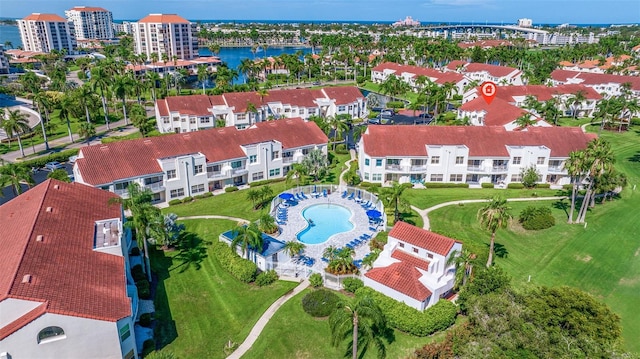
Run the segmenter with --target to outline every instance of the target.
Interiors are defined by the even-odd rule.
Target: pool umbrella
[[[380,218],[381,216],[381,212],[377,210],[368,210],[366,213],[368,217],[373,218]]]
[[[278,197],[286,201],[294,198],[294,195],[290,193],[281,193]]]

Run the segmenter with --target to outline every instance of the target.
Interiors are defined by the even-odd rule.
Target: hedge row
[[[266,286],[271,284],[277,281],[279,277],[276,271],[274,270],[268,270],[270,271],[263,272],[258,275],[255,280],[255,284],[259,286]]]
[[[72,156],[77,155],[80,149],[71,149],[69,150],[62,151],[55,153],[42,157],[23,161],[22,164],[28,167],[43,167],[46,163],[56,161],[60,162],[64,162],[68,161],[68,158]]]
[[[234,192],[239,190],[238,187],[234,186],[228,186],[230,187],[225,187],[225,192],[227,193]]]
[[[363,182],[362,181],[359,185],[360,187],[367,188],[372,188],[381,187],[383,186],[379,183]]]
[[[482,189],[483,188],[494,188],[494,184],[492,183],[485,183],[487,182],[481,184]]]
[[[507,186],[508,189],[523,189],[525,187],[524,184],[517,182],[513,182],[515,183],[509,183]]]
[[[442,300],[427,309],[423,313],[417,310],[382,294],[368,287],[364,287],[356,290],[356,297],[369,296],[378,304],[388,321],[389,325],[397,329],[416,336],[426,336],[445,329],[454,324],[457,316],[457,306],[448,300]]]
[[[260,186],[268,184],[282,182],[286,180],[286,176],[282,178],[272,179],[268,180],[264,180],[252,182],[248,185],[253,188],[254,187]]]
[[[455,183],[435,182],[425,182],[424,185],[427,188],[469,188],[469,184],[467,183]]]
[[[330,315],[335,310],[340,299],[336,294],[331,291],[324,289],[319,289],[310,292],[303,297],[302,302],[303,311],[314,317],[325,317]]]
[[[357,278],[346,278],[342,281],[342,285],[345,291],[352,293],[355,293],[356,291],[364,286],[363,281]]]
[[[214,245],[213,251],[214,255],[221,265],[232,275],[239,280],[245,283],[250,283],[256,278],[257,268],[256,264],[239,256],[235,252],[230,246],[223,242],[218,241]]]

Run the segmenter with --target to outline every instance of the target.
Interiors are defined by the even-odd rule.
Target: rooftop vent
[[[152,140],[148,139],[146,139],[142,142],[146,145],[152,144]]]
[[[36,240],[36,241],[41,242],[43,241],[43,235],[37,235]]]
[[[46,208],[46,212],[50,212],[48,213],[52,212],[53,208],[49,206],[49,207]]]
[[[55,186],[54,184],[54,189],[59,190],[59,186],[57,183]]]
[[[106,146],[101,146],[100,149],[103,150],[108,150],[109,148],[109,147],[105,145]]]
[[[27,274],[23,276],[22,283],[30,283],[31,281],[32,276],[29,274]]]

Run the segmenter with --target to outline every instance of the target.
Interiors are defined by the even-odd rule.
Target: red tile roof
[[[83,157],[76,161],[84,182],[94,185],[106,184],[121,179],[159,173],[163,172],[156,159],[199,152],[204,154],[208,163],[247,157],[240,145],[276,140],[282,143],[283,149],[288,149],[311,145],[327,144],[328,137],[312,122],[306,122],[299,118],[293,118],[259,123],[245,130],[238,130],[234,127],[217,128],[193,132],[138,139],[84,147],[81,150]]]
[[[101,7],[94,7],[80,6],[76,6],[69,10],[81,11],[92,12],[109,12],[109,11]]]
[[[58,15],[54,14],[32,13],[33,14],[29,15],[22,19],[23,20],[35,21],[54,22],[66,22],[66,19]]]
[[[175,14],[149,14],[149,15],[139,20],[138,22],[143,23],[190,23],[182,17]]]
[[[0,260],[3,264],[3,269],[0,273],[0,300],[11,298],[47,303],[46,312],[109,321],[115,321],[131,315],[131,306],[126,291],[125,263],[123,257],[94,250],[95,221],[122,217],[121,205],[108,205],[109,200],[117,195],[77,183],[65,183],[50,179],[8,202],[0,207],[0,228],[2,228]],[[43,236],[41,241],[37,240],[39,235]],[[30,276],[30,281],[23,280]]]
[[[464,103],[460,108],[461,111],[479,112],[483,111],[486,113],[484,117],[484,126],[503,126],[514,121],[521,116],[529,112],[509,103],[501,98],[495,98],[489,105],[483,98],[479,97],[475,99]]]
[[[516,74],[520,72],[518,69],[509,67],[480,63],[469,63],[463,70],[464,73],[486,72],[492,76],[497,77],[504,77],[512,74]]]
[[[452,71],[456,71],[459,69],[463,69],[468,63],[467,61],[461,60],[453,60],[446,65],[446,69]]]
[[[48,302],[44,302],[32,310],[23,315],[5,326],[0,328],[0,340],[3,340],[23,327],[39,317],[46,313]]]
[[[480,40],[482,41],[468,42],[462,42],[458,43],[458,47],[465,49],[467,48],[474,47],[479,47],[486,48],[502,46],[511,46],[514,44],[509,41],[505,40]]]
[[[399,76],[403,73],[407,73],[412,74],[412,77],[425,76],[435,80],[433,81],[439,84],[443,84],[449,82],[457,83],[464,80],[464,76],[458,73],[452,72],[444,72],[434,69],[408,65],[403,65],[390,62],[385,62],[373,68],[372,71],[382,72],[385,70],[393,70],[396,75]]]
[[[611,74],[590,73],[566,70],[560,70],[556,69],[551,74],[551,78],[556,81],[561,82],[566,82],[570,79],[574,79],[579,80],[579,83],[592,86],[597,85],[613,83],[618,84],[630,83],[633,90],[640,91],[640,77],[636,76],[615,75]]]
[[[385,267],[374,268],[365,273],[365,276],[388,287],[419,301],[424,301],[432,295],[432,292],[423,285],[419,280],[423,274],[412,265],[406,262],[397,262]]]
[[[504,86],[498,86],[496,93],[496,98],[501,98],[509,102],[513,102],[515,96],[525,96],[530,95],[536,97],[540,101],[546,101],[550,99],[554,96],[561,95],[575,94],[579,91],[583,91],[587,99],[594,100],[599,100],[603,98],[599,93],[592,88],[579,84],[565,84],[551,87],[543,85]]]
[[[582,149],[586,148],[587,143],[596,137],[585,133],[579,128],[559,127],[531,127],[525,132],[508,131],[501,127],[477,126],[430,126],[370,125],[363,137],[364,151],[368,156],[377,157],[406,156],[427,157],[426,145],[466,145],[469,149],[469,155],[475,157],[482,157],[493,156],[508,157],[507,145],[518,146],[532,146],[543,145],[551,149],[551,157],[567,157],[571,151]]]
[[[389,233],[389,236],[399,240],[441,255],[444,256],[448,255],[455,242],[455,240],[441,235],[409,224],[404,222],[398,222]]]
[[[185,115],[193,115],[197,116],[203,114],[212,116],[210,109],[212,106],[208,96],[204,95],[191,95],[189,96],[169,96],[162,100],[158,100],[158,102],[163,104],[173,112],[178,112]]]
[[[413,266],[421,269],[427,271],[430,263],[426,260],[405,252],[402,250],[395,249],[390,257],[410,264]]]
[[[328,98],[335,99],[335,105],[344,105],[352,103],[360,99],[364,100],[364,97],[358,88],[350,86],[344,87],[328,87],[322,89]]]

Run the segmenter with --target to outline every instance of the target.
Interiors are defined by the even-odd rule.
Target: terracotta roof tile
[[[422,273],[409,263],[403,262],[397,262],[385,267],[373,268],[366,273],[365,276],[388,287],[419,301],[424,301],[432,295],[432,292],[423,285],[419,280],[422,276]]]
[[[551,149],[551,157],[567,157],[571,151],[582,149],[586,148],[587,143],[596,137],[591,134],[586,134],[580,128],[558,127],[529,127],[526,132],[507,131],[502,127],[478,126],[428,126],[370,125],[362,137],[365,152],[368,156],[377,157],[411,156],[420,157],[427,157],[426,145],[466,145],[469,149],[469,155],[473,157],[485,157],[489,156],[502,157],[508,157],[507,145],[518,146],[534,146],[543,145]]]
[[[66,22],[66,19],[56,14],[33,13],[32,13],[21,20],[35,21],[54,22]]]
[[[640,91],[640,77],[636,76],[632,76],[608,74],[593,73],[563,70],[554,70],[551,74],[551,78],[559,82],[566,82],[572,79],[573,81],[577,80],[583,85],[592,85],[590,86],[613,83],[618,84],[630,83],[633,90]]]
[[[385,70],[393,70],[395,75],[399,76],[403,73],[408,73],[413,75],[413,77],[422,76],[420,75],[433,79],[432,81],[442,85],[447,82],[457,83],[464,80],[464,76],[458,73],[452,72],[444,72],[434,69],[408,65],[403,65],[390,62],[385,62],[373,68],[372,71],[381,72]]]
[[[18,318],[12,322],[0,328],[0,340],[3,340],[23,327],[39,317],[45,313],[48,305],[48,303],[44,302],[25,314]]]
[[[455,242],[455,240],[444,236],[409,224],[404,222],[398,222],[389,233],[389,236],[399,240],[441,255],[445,256],[449,253]]]
[[[496,98],[489,104],[482,98],[479,97],[465,103],[460,108],[460,110],[465,111],[478,112],[483,111],[486,113],[484,117],[484,126],[503,126],[514,121],[521,116],[529,112],[509,103],[502,99]]]
[[[463,70],[464,73],[486,72],[492,76],[497,77],[504,77],[512,74],[516,74],[520,71],[518,69],[504,66],[493,65],[489,64],[477,63],[469,63]]]
[[[421,269],[427,271],[430,263],[426,260],[405,252],[402,250],[395,249],[390,257],[400,261],[407,262],[413,266]]]
[[[149,15],[139,20],[138,22],[143,23],[189,23],[189,21],[180,16],[173,14],[149,14]]]
[[[246,157],[240,145],[275,140],[280,141],[285,149],[294,148],[316,144],[326,144],[328,140],[325,134],[312,122],[305,122],[299,118],[294,118],[259,123],[245,130],[238,130],[234,127],[217,128],[193,132],[130,140],[84,147],[81,150],[83,157],[77,160],[76,164],[85,182],[94,185],[106,184],[121,179],[143,176],[163,172],[156,159],[200,152],[204,154],[208,163]]]
[[[131,304],[126,292],[125,264],[123,257],[94,250],[95,221],[122,217],[121,205],[108,205],[109,200],[117,195],[77,183],[65,183],[55,180],[47,180],[0,207],[0,228],[4,228],[0,240],[0,245],[3,249],[0,255],[0,260],[3,264],[3,270],[0,275],[0,298],[8,297],[40,302],[48,302],[46,312],[109,321],[116,321],[131,314]],[[25,276],[30,276],[30,281],[24,283]],[[39,235],[43,236],[41,241],[37,240]]]
[[[90,12],[109,12],[109,11],[101,7],[96,7],[80,6],[76,6],[69,10],[81,11]]]
[[[327,97],[335,100],[335,105],[344,105],[356,102],[359,98],[360,99],[364,100],[364,97],[358,88],[351,86],[345,87],[331,87],[323,88],[324,93],[326,93]]]
[[[536,97],[540,101],[546,101],[557,95],[565,95],[574,94],[579,91],[583,91],[587,99],[594,100],[599,100],[603,98],[599,93],[592,88],[579,84],[565,84],[551,87],[543,85],[502,86],[497,87],[496,98],[500,98],[510,102],[514,101],[513,97],[518,96],[525,96],[530,95]]]

